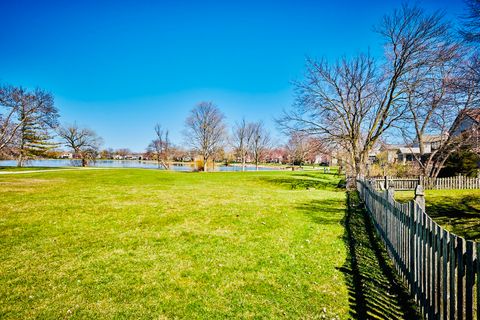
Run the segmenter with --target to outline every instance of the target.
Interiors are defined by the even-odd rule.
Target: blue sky
[[[152,138],[154,124],[158,122],[169,129],[175,143],[182,144],[184,121],[190,109],[199,101],[213,101],[223,110],[230,125],[244,116],[249,120],[263,120],[278,138],[273,119],[285,108],[289,107],[293,100],[291,81],[302,77],[305,56],[335,58],[344,55],[348,56],[369,50],[373,56],[382,56],[382,42],[371,29],[382,16],[400,5],[402,1],[230,1],[58,1],[14,1],[2,0],[0,4],[0,82],[33,88],[38,87],[51,91],[55,96],[62,123],[77,123],[91,128],[104,138],[105,146],[115,148],[127,147],[135,151],[143,151]],[[456,19],[463,11],[463,0],[425,0],[416,2],[428,10],[444,10],[449,18]]]

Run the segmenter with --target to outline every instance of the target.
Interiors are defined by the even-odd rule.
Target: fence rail
[[[391,186],[396,190],[414,190],[419,183],[426,189],[436,190],[455,189],[480,189],[480,177],[475,177],[475,178],[463,176],[454,176],[456,177],[436,178],[436,179],[424,177],[414,178],[398,178],[394,177],[378,178],[373,178],[374,186],[377,190],[383,190]],[[388,182],[386,187],[385,183],[386,178]]]
[[[432,220],[417,201],[411,201],[407,203],[399,203],[394,200],[392,190],[376,191],[372,182],[358,179],[357,188],[377,231],[384,243],[398,273],[406,284],[424,316],[428,319],[453,319],[480,320],[480,243],[468,241],[445,230]]]

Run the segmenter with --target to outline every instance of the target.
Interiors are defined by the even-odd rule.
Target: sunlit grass
[[[113,169],[46,172],[0,176],[0,318],[186,318],[320,318],[347,317],[349,312],[347,287],[340,267],[345,263],[346,251],[342,238],[344,231],[341,221],[345,213],[345,193],[336,187],[338,180],[335,176],[304,172],[186,173],[136,169]]]
[[[480,241],[480,190],[427,190],[425,195],[426,203],[426,211],[434,220],[448,230],[469,240]],[[414,193],[410,191],[401,192],[397,191],[395,194],[395,198],[400,201],[407,201],[413,198]]]

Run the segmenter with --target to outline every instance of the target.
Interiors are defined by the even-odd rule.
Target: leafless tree
[[[125,159],[130,153],[131,155],[131,150],[127,148],[120,148],[116,150],[115,149],[115,154],[121,158],[121,159]]]
[[[44,90],[36,89],[37,90],[25,94],[25,99],[18,111],[17,121],[21,124],[18,131],[18,142],[16,146],[19,152],[17,166],[22,167],[25,161],[33,157],[44,156],[56,146],[52,141],[51,131],[58,125],[58,119],[59,115],[57,109],[54,105],[54,99],[52,95]]]
[[[0,151],[15,140],[19,143],[16,147],[21,149],[19,163],[22,163],[25,154],[24,150],[28,147],[33,148],[34,143],[44,142],[48,139],[44,132],[57,125],[58,111],[54,105],[54,100],[52,95],[40,89],[32,91],[28,91],[21,87],[6,86],[0,86]],[[38,132],[42,130],[42,135]]]
[[[309,135],[302,132],[290,132],[289,139],[285,147],[287,151],[290,162],[293,165],[303,165],[307,161],[314,162],[316,157],[320,153],[327,153],[327,149],[324,143],[318,138],[314,136]]]
[[[212,159],[213,155],[222,147],[225,140],[226,130],[224,121],[225,117],[218,107],[211,102],[201,102],[196,107],[191,110],[189,115],[186,120],[184,134],[187,140],[187,143],[193,147],[196,151],[200,153],[203,158],[205,166],[203,170],[207,170],[207,162]]]
[[[408,145],[413,146],[419,150],[412,153],[421,170],[423,175],[433,178],[437,177],[446,160],[452,153],[469,144],[472,137],[465,133],[461,135],[452,134],[461,123],[458,117],[463,117],[465,111],[478,106],[477,98],[480,91],[480,83],[478,78],[471,75],[473,68],[468,64],[473,61],[463,58],[464,51],[457,45],[453,44],[442,53],[442,57],[432,59],[433,63],[425,68],[418,68],[406,84],[408,115],[403,123],[401,131]],[[427,138],[436,140],[427,143]]]
[[[242,121],[236,123],[233,128],[232,137],[232,142],[235,154],[239,157],[242,165],[242,171],[244,171],[246,164],[246,160],[248,156],[250,146],[252,142],[254,128],[254,124],[250,123],[247,123],[245,119],[240,120]]]
[[[466,0],[467,8],[467,12],[462,18],[463,26],[460,31],[461,35],[465,38],[466,41],[480,44],[480,0]]]
[[[170,154],[171,148],[169,138],[169,131],[162,129],[161,124],[155,124],[155,130],[156,138],[151,142],[148,149],[154,156],[157,161],[158,167],[162,167],[166,170],[170,169],[169,164]]]
[[[355,175],[364,174],[369,152],[386,131],[394,127],[407,111],[405,86],[401,84],[408,79],[408,75],[416,69],[430,63],[437,51],[442,49],[444,37],[449,27],[440,13],[427,14],[421,8],[405,5],[386,16],[376,30],[385,40],[386,59],[379,67],[374,59],[368,55],[360,55],[350,60],[342,59],[331,66],[326,60],[316,61],[312,59],[307,60],[306,80],[296,83],[297,98],[293,111],[287,112],[278,122],[285,131],[299,131],[320,136],[348,152],[350,157],[349,161]]]
[[[260,121],[252,123],[250,126],[251,128],[250,150],[254,161],[256,170],[258,171],[258,166],[261,159],[265,156],[267,151],[270,146],[271,141],[270,134],[264,126],[263,122]]]
[[[58,135],[62,140],[64,145],[69,148],[73,151],[75,157],[80,158],[82,167],[87,166],[90,160],[94,160],[99,148],[102,143],[102,139],[93,131],[89,129],[85,128],[80,128],[75,122],[73,125],[69,125],[58,128]]]

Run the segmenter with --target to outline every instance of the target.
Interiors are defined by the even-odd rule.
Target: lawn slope
[[[348,293],[343,274],[340,270],[346,259],[346,249],[342,239],[344,232],[341,222],[345,214],[345,192],[336,188],[338,181],[334,176],[310,172],[186,173],[136,169],[114,169],[110,170],[62,171],[0,176],[0,318],[210,318],[336,318],[347,318],[349,313]]]

